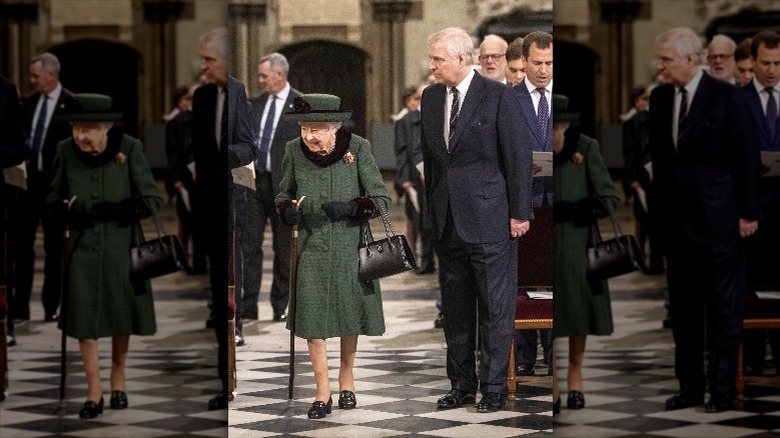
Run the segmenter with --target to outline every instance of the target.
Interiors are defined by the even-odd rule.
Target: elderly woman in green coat
[[[555,297],[554,316],[554,337],[569,337],[569,360],[567,376],[568,389],[567,408],[580,409],[584,407],[582,368],[587,335],[610,335],[613,331],[613,325],[610,300],[606,282],[592,282],[587,279],[587,250],[590,226],[595,220],[608,214],[606,206],[614,210],[619,201],[607,169],[600,154],[598,142],[574,130],[567,131],[579,115],[568,110],[568,97],[553,94],[554,212],[553,240]],[[560,407],[557,385],[553,386],[556,411]]]
[[[80,412],[80,418],[94,418],[104,410],[98,357],[97,338],[112,337],[111,384],[110,408],[122,409],[128,406],[125,382],[125,367],[130,335],[152,335],[157,331],[153,303],[149,282],[131,283],[129,276],[130,268],[131,224],[149,214],[147,204],[157,209],[162,201],[152,174],[143,154],[140,141],[111,129],[121,117],[120,113],[111,110],[111,97],[95,94],[74,95],[61,117],[71,123],[74,136],[59,143],[54,163],[55,173],[48,202],[52,209],[66,215],[71,231],[69,246],[70,260],[67,278],[64,318],[59,324],[68,336],[78,339],[88,385],[86,402]],[[63,200],[73,200],[65,212]]]
[[[306,339],[316,383],[316,398],[308,413],[308,418],[322,418],[331,411],[332,399],[329,384],[325,338],[340,337],[339,407],[346,410],[356,407],[353,371],[358,335],[379,336],[386,330],[378,281],[362,282],[358,279],[359,256],[358,249],[361,239],[361,225],[378,212],[377,205],[387,210],[390,198],[372,154],[368,141],[341,128],[341,124],[349,119],[350,112],[340,110],[340,98],[331,95],[309,94],[295,99],[293,112],[285,113],[285,117],[298,121],[301,128],[301,137],[287,143],[283,164],[284,173],[276,199],[278,212],[287,225],[300,225],[300,238],[296,302],[296,313],[287,326],[298,336]]]

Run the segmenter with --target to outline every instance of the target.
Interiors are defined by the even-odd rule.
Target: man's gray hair
[[[259,62],[258,65],[268,62],[270,67],[274,71],[281,72],[285,78],[288,76],[289,68],[289,63],[285,56],[277,52],[272,53],[262,57]]]
[[[733,51],[735,51],[737,47],[737,43],[733,39],[726,35],[722,34],[718,34],[713,36],[708,46],[708,47],[717,42],[723,43],[727,44],[729,48]]]
[[[199,37],[199,42],[200,46],[212,45],[216,46],[218,53],[226,59],[227,59],[227,47],[228,31],[227,27],[219,27],[214,29],[213,29]]]
[[[53,53],[46,52],[33,57],[30,63],[31,65],[39,61],[44,71],[54,72],[56,76],[59,76],[60,71],[61,67],[60,63],[58,59]]]
[[[427,42],[429,48],[442,43],[446,45],[446,49],[449,55],[454,58],[461,54],[465,55],[465,60],[467,64],[473,64],[473,58],[474,44],[471,37],[466,31],[461,28],[455,27],[449,27],[436,32],[428,37]]]
[[[701,55],[703,47],[701,38],[691,29],[686,27],[678,27],[669,30],[659,35],[656,39],[656,47],[670,45],[674,46],[676,54],[681,57],[692,56],[695,64],[701,64]]]
[[[503,51],[506,52],[508,45],[507,41],[503,38],[497,35],[493,34],[489,34],[484,37],[483,40],[480,45],[480,50],[484,44],[489,41],[492,41],[497,43],[501,46]]]

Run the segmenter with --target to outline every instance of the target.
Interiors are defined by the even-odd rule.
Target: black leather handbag
[[[412,251],[404,235],[396,235],[387,213],[381,205],[377,203],[385,228],[386,238],[374,241],[368,222],[362,224],[362,233],[363,241],[358,248],[360,262],[358,275],[361,282],[365,282],[398,274],[403,272],[417,269],[417,265]]]
[[[590,226],[590,241],[587,251],[588,264],[587,269],[587,276],[590,281],[599,281],[626,274],[637,270],[645,271],[644,257],[633,235],[623,235],[614,212],[607,203],[602,202],[609,214],[614,233],[616,237],[608,240],[602,240],[595,220]]]
[[[145,240],[140,224],[136,222],[133,232],[134,236],[134,241],[130,249],[131,260],[130,275],[131,281],[138,282],[161,276],[184,269],[187,267],[186,257],[177,237],[173,235],[165,235],[160,219],[156,210],[150,203],[146,202],[147,206],[152,213],[152,217],[154,221],[157,234],[157,238],[153,240]]]

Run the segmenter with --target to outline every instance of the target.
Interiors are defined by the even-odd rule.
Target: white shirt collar
[[[767,87],[763,86],[755,77],[751,80],[757,92],[760,94],[766,91],[764,91]],[[774,86],[775,87],[771,87],[774,89],[776,93],[780,93],[780,82]]]
[[[457,88],[459,93],[459,100],[462,102],[469,88],[475,74],[475,69],[470,69],[468,75],[454,88]],[[453,87],[447,87],[447,92],[450,93],[452,88]]]
[[[693,97],[698,86],[700,81],[704,74],[703,70],[700,68],[694,77],[684,86],[690,99]],[[681,87],[676,87],[676,92],[677,90],[678,94]],[[689,99],[689,108],[691,101]]]
[[[60,82],[58,82],[56,87],[55,88],[52,92],[48,93],[47,96],[52,99],[56,102],[59,98],[62,92],[62,86]]]
[[[275,96],[283,102],[285,102],[286,101],[291,90],[291,87],[288,81],[285,86],[280,92],[275,94]]]
[[[523,79],[523,80],[529,93],[529,94],[535,91],[539,88],[532,84],[528,79],[527,77]],[[551,95],[552,93],[552,86],[553,80],[549,80],[551,81],[544,87],[543,87],[546,91],[547,94]]]

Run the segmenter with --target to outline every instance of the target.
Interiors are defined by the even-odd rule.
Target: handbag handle
[[[391,222],[390,222],[388,213],[381,204],[374,202],[378,209],[379,209],[389,246],[392,251],[396,249],[391,238],[396,236],[395,232]],[[362,230],[364,245],[369,253],[371,251],[369,243],[374,240],[367,220],[362,225],[363,230]]]
[[[600,198],[597,198],[605,208],[609,215],[615,237],[616,245],[622,250],[625,244],[618,238],[623,236],[622,228],[621,230],[615,214],[610,205]],[[595,232],[596,224],[596,219],[591,223],[590,234],[592,239],[593,239],[595,251],[598,252],[598,243],[601,243],[600,235]],[[628,245],[628,251],[632,260],[634,260],[635,256],[632,245]],[[599,237],[597,242],[595,236]]]
[[[171,250],[163,237],[165,235],[162,224],[157,211],[151,203],[146,198],[140,197],[151,213],[155,226],[157,237],[166,251],[170,252]],[[135,221],[134,228],[134,238],[137,249],[142,247],[141,243],[145,242],[146,240],[140,225],[140,221]]]

